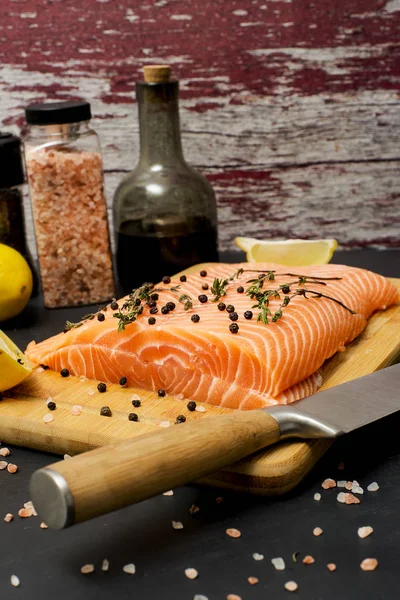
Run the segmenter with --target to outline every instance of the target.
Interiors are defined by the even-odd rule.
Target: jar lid
[[[90,103],[82,99],[83,100],[31,104],[25,108],[25,114],[27,123],[31,125],[44,125],[65,124],[91,120],[91,110]]]
[[[4,132],[0,132],[0,188],[9,188],[24,183],[25,179],[23,167],[20,138],[10,133]]]

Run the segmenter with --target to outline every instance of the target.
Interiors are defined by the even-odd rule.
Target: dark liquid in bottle
[[[217,240],[217,229],[205,220],[201,219],[197,230],[191,225],[192,232],[182,233],[182,226],[176,223],[172,226],[164,227],[164,235],[159,226],[154,228],[159,230],[143,234],[142,224],[137,221],[127,221],[121,224],[120,229],[116,234],[117,254],[117,269],[119,281],[125,294],[145,282],[159,283],[164,275],[172,275],[197,263],[218,261]],[[176,229],[175,236],[171,230]],[[189,225],[185,224],[185,228]]]

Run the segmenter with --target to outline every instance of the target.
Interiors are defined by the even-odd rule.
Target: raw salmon
[[[288,267],[272,264],[243,263],[239,264],[218,264],[208,268],[206,275],[192,274],[183,283],[179,278],[157,286],[149,292],[159,294],[157,301],[147,297],[141,301],[143,312],[122,331],[118,330],[119,317],[115,316],[129,300],[128,296],[118,302],[119,309],[109,307],[103,311],[105,319],[100,321],[95,317],[38,344],[31,342],[26,351],[27,356],[34,364],[44,364],[57,371],[67,367],[71,374],[109,382],[118,382],[121,377],[127,377],[128,385],[153,390],[164,389],[167,393],[231,408],[252,409],[279,403],[288,403],[315,392],[321,384],[320,368],[326,360],[359,335],[372,313],[400,301],[399,291],[388,279],[366,270],[339,265],[330,265],[294,268],[290,276]],[[262,309],[256,306],[264,297],[266,290],[276,290],[276,294],[268,294],[269,300],[261,321]],[[234,306],[235,315],[219,309],[219,302]],[[216,278],[222,296],[215,302],[216,294],[211,291]],[[162,314],[161,308],[169,303],[176,305],[166,314]],[[249,288],[252,284],[256,286],[258,295],[250,297]],[[253,311],[250,319],[244,317],[245,311]],[[198,323],[191,320],[193,315],[199,315]],[[155,318],[155,324],[149,324],[149,318]]]

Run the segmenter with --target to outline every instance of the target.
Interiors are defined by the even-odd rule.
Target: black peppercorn
[[[244,293],[244,288],[243,286],[239,286],[237,289],[237,292],[241,294]]]
[[[226,307],[226,311],[229,313],[231,313],[235,311],[235,309],[233,305],[227,305]]]
[[[187,281],[187,277],[185,275],[181,275],[183,276],[180,276],[180,280],[181,282],[185,282]]]
[[[149,308],[153,308],[156,307],[156,302],[154,301],[150,301],[147,303]]]
[[[137,414],[132,412],[133,413],[129,413],[128,418],[131,421],[136,421],[134,422],[138,421],[138,416]]]
[[[169,311],[173,311],[176,307],[175,303],[170,301],[171,302],[167,302],[166,307],[167,307]]]
[[[162,279],[163,284],[169,284],[171,282],[171,278],[168,276],[164,276]]]
[[[201,270],[200,272],[200,276],[202,277],[206,277],[207,275],[207,271],[205,270]]]
[[[48,409],[52,411],[56,409],[56,403],[53,401],[49,401],[47,404]]]
[[[139,306],[141,302],[141,301],[139,298],[135,300],[135,306]]]
[[[103,406],[100,411],[100,415],[103,416],[111,417],[112,415],[111,409],[107,406]]]
[[[63,378],[64,376],[64,378],[69,376],[69,374],[70,374],[68,369],[64,368],[63,368],[60,373]]]
[[[166,393],[164,389],[159,389],[158,391],[158,395],[159,397],[163,397],[167,394]]]
[[[175,422],[176,424],[183,423],[186,421],[186,417],[183,415],[178,415],[176,418],[176,422]]]
[[[154,294],[151,294],[150,298],[152,299],[150,300],[157,301],[159,299],[159,295],[157,293],[153,293]]]
[[[152,307],[154,308],[151,308],[149,312],[151,313],[149,314],[157,314],[158,312],[158,308],[156,307]]]
[[[98,391],[101,393],[107,392],[106,391],[107,387],[105,383],[99,383],[97,386]]]
[[[200,321],[200,316],[197,314],[193,314],[191,317],[192,322],[197,323]]]
[[[284,294],[288,294],[290,291],[290,287],[287,285],[283,285],[281,289]]]
[[[133,399],[132,402],[132,406],[136,407],[137,408],[141,406],[141,401],[138,399]]]
[[[102,313],[98,313],[97,316],[98,321],[100,321],[101,322],[105,320],[105,315]]]
[[[148,317],[148,324],[150,325],[154,325],[156,323],[156,319],[154,317],[150,317],[149,319]]]
[[[239,330],[239,325],[238,327],[237,323],[232,323],[229,327],[230,332],[236,334]]]
[[[40,367],[44,370],[48,370],[49,368],[49,366],[42,364],[40,364]]]
[[[238,314],[235,312],[233,312],[229,314],[229,317],[231,321],[237,321],[238,319]]]
[[[127,379],[124,375],[124,377],[121,377],[119,381],[120,386],[122,386],[126,385],[127,381]]]
[[[163,306],[161,309],[161,313],[164,314],[168,314],[169,312],[169,308],[167,306]]]
[[[205,284],[202,284],[202,288],[203,290],[207,290],[209,289],[209,285],[207,283],[203,283]]]
[[[193,411],[196,409],[196,402],[192,401],[189,401],[187,405],[188,410],[192,412]]]
[[[246,311],[245,311],[244,315],[245,319],[250,320],[251,320],[253,316],[253,312],[249,310],[248,310]]]
[[[224,311],[226,308],[226,304],[222,302],[220,302],[217,306],[217,307],[220,311]]]
[[[208,297],[204,294],[202,294],[198,296],[198,300],[202,303],[206,303],[208,301]]]
[[[112,310],[118,310],[119,308],[119,306],[117,302],[116,301],[112,301],[110,306]]]

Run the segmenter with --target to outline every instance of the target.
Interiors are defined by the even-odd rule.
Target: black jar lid
[[[25,114],[27,123],[31,125],[43,125],[66,124],[90,120],[91,118],[91,110],[90,103],[83,99],[81,100],[31,104],[25,108]]]
[[[9,188],[24,183],[25,179],[23,167],[21,148],[21,140],[16,136],[10,133],[4,132],[0,132],[0,188]]]

